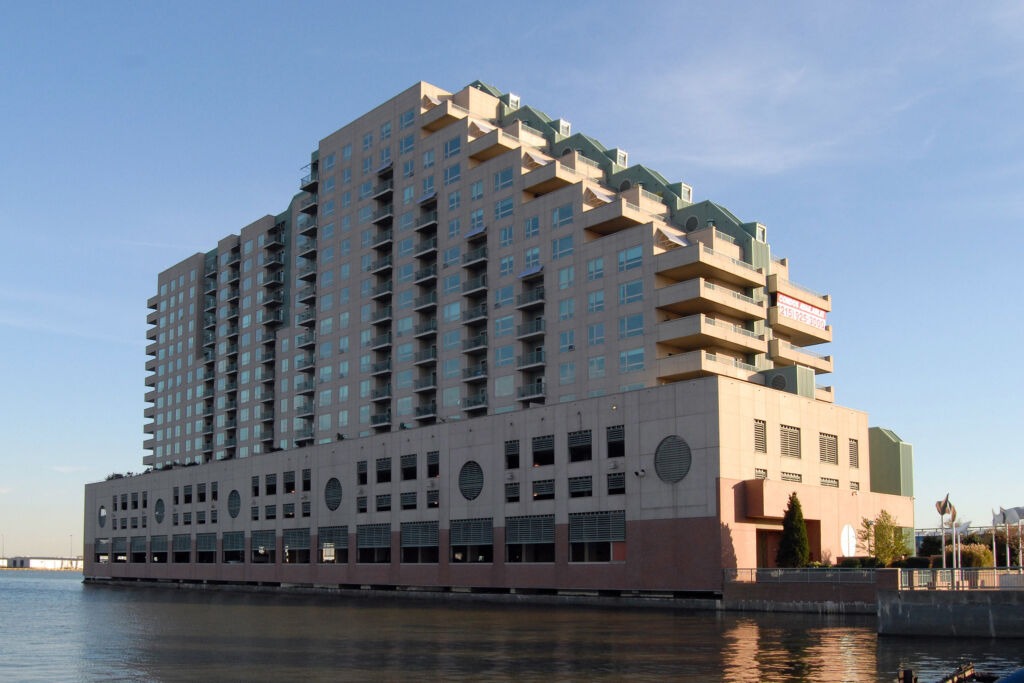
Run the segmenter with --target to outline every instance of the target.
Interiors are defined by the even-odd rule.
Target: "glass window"
[[[500,229],[499,234],[499,242],[500,246],[509,246],[513,244],[514,238],[514,231],[512,226],[505,226]]]
[[[503,198],[495,202],[494,212],[496,220],[512,215],[514,206],[513,200],[510,196],[506,198]]]
[[[533,247],[525,250],[524,255],[524,267],[528,269],[540,265],[540,252],[539,247]]]
[[[514,273],[514,257],[510,255],[509,256],[505,256],[500,259],[500,275],[508,275]]]
[[[569,235],[564,237],[552,240],[552,259],[556,260],[563,257],[570,256],[573,252],[573,236]]]
[[[604,310],[604,290],[599,290],[597,291],[588,293],[588,312],[596,312]]]
[[[477,200],[483,197],[483,180],[479,180],[472,183],[470,187],[471,191],[471,200]]]
[[[573,205],[569,203],[556,208],[552,212],[552,225],[556,228],[569,224],[573,222]]]
[[[413,125],[415,117],[414,109],[409,109],[401,114],[399,121],[401,130],[407,128]]]
[[[642,247],[637,245],[623,250],[618,253],[618,270],[621,272],[641,266],[642,256]]]
[[[599,322],[589,325],[588,326],[588,345],[592,346],[596,345],[600,345],[604,343],[605,339],[604,322]]]
[[[574,282],[574,266],[569,266],[559,270],[558,273],[559,285],[559,289],[566,289],[571,287]]]
[[[620,352],[619,367],[620,373],[634,372],[639,371],[644,369],[644,348],[638,348]]]
[[[588,359],[588,379],[596,379],[605,377],[606,370],[605,365],[605,356],[598,356]]]
[[[413,151],[414,147],[414,141],[415,139],[414,134],[410,133],[402,137],[399,142],[399,148],[400,154],[404,154]]]
[[[574,318],[575,308],[575,300],[572,298],[568,298],[559,302],[559,320],[566,320]]]
[[[513,171],[511,165],[494,173],[494,190],[497,191],[511,186],[513,182]]]
[[[643,314],[635,314],[626,316],[619,317],[619,338],[626,338],[643,334]]]
[[[460,163],[455,163],[448,167],[444,171],[444,184],[447,185],[458,181],[461,177],[461,170]]]
[[[456,137],[444,143],[444,157],[446,159],[459,154],[461,146],[461,141],[460,137]]]
[[[532,216],[524,220],[524,238],[527,238],[535,236],[539,234],[539,220],[538,216]]]
[[[575,350],[575,330],[563,330],[559,335],[559,350],[562,352],[566,352]]]
[[[619,286],[619,300],[620,304],[626,304],[638,301],[642,301],[643,297],[643,291],[642,280],[639,279],[624,283]]]

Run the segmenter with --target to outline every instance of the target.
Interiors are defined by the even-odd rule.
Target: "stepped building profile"
[[[870,431],[866,413],[836,405],[832,387],[817,384],[833,370],[833,358],[813,350],[832,341],[831,299],[793,282],[788,261],[773,256],[764,225],[741,219],[640,164],[487,84],[476,82],[453,94],[422,81],[320,141],[286,211],[265,216],[163,272],[149,305],[146,473],[89,484],[85,496],[85,578],[331,587],[666,595],[714,594],[722,589],[723,568],[772,566],[787,498],[795,490],[803,505],[814,560],[854,555],[852,531],[884,509],[913,528],[910,447],[890,431]]]

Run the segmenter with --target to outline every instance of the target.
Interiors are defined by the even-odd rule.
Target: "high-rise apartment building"
[[[850,555],[849,530],[884,507],[912,527],[909,466],[886,468],[904,479],[872,478],[866,414],[835,405],[832,389],[815,381],[833,370],[832,357],[811,350],[833,339],[827,319],[832,299],[790,281],[789,262],[772,256],[764,225],[742,221],[712,201],[693,202],[691,187],[664,177],[509,95],[477,81],[454,94],[421,82],[322,140],[287,211],[258,220],[162,273],[150,309],[145,474],[87,486],[87,576],[324,584],[621,591],[718,590],[723,567],[772,565],[787,494],[800,494],[816,558]]]

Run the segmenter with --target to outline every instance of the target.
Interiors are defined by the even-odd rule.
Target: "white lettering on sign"
[[[780,315],[797,321],[819,329],[826,329],[826,312],[823,310],[783,294],[779,293],[777,296],[777,304]]]

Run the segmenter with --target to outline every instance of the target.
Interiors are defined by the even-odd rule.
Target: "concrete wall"
[[[980,591],[900,591],[880,589],[878,593],[878,633],[884,635],[900,635],[962,637],[1024,637],[1024,591],[1004,590]]]

